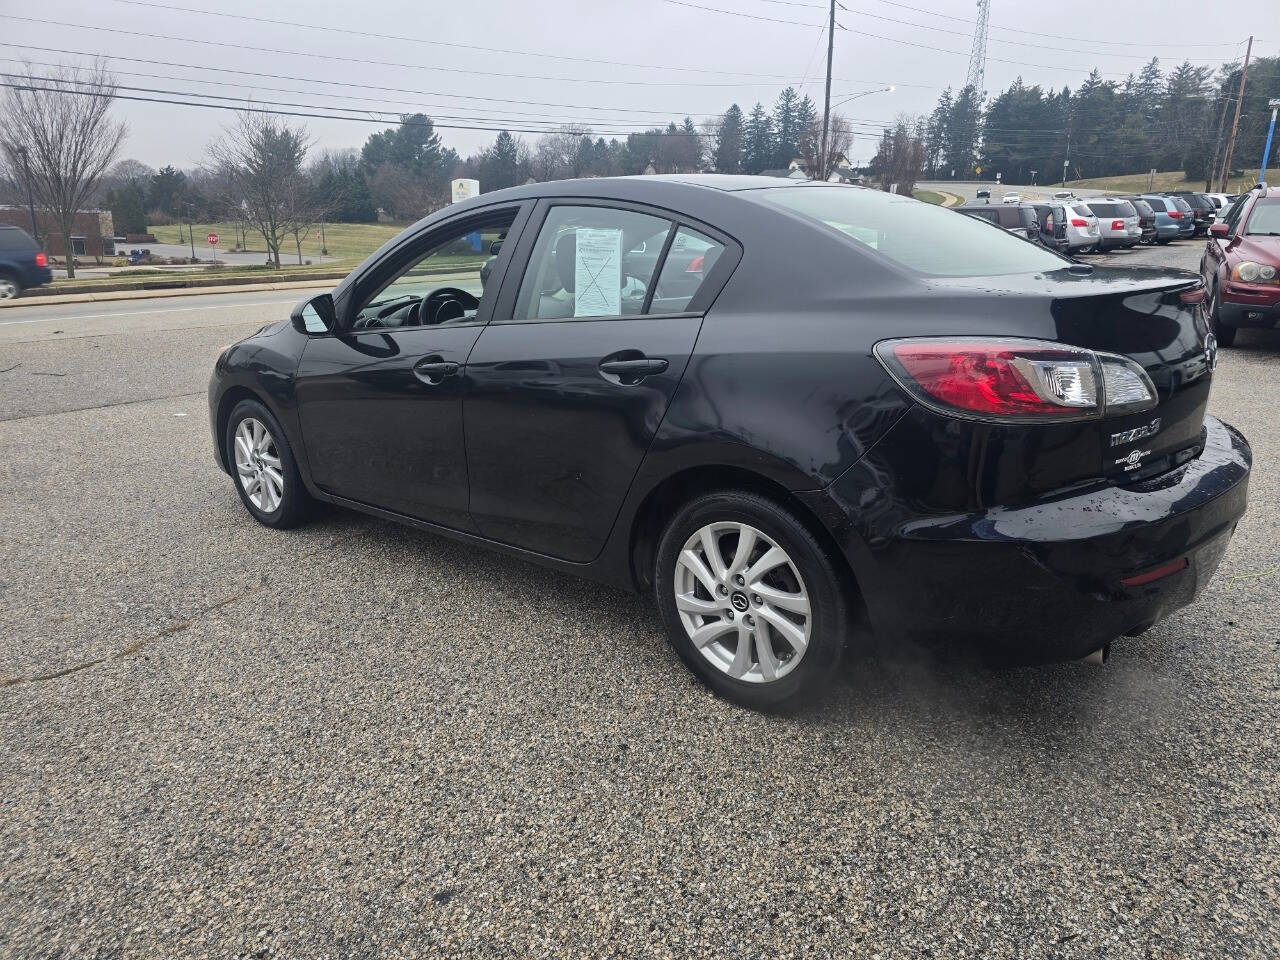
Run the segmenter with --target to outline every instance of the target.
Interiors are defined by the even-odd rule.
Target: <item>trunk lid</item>
[[[1005,296],[1048,297],[1052,323],[1045,339],[1128,357],[1143,367],[1157,390],[1157,407],[1137,413],[1105,416],[1091,425],[1098,431],[1099,474],[1122,484],[1153,476],[1173,468],[1197,455],[1203,446],[1204,422],[1216,358],[1216,343],[1210,333],[1202,303],[1183,303],[1182,294],[1203,291],[1202,278],[1190,272],[1137,267],[1119,268],[1094,268],[1087,274],[1079,267],[1045,273],[943,282],[957,292],[957,287],[981,288],[984,292]]]

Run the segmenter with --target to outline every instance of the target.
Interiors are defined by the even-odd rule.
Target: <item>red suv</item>
[[[1211,323],[1220,346],[1232,346],[1239,326],[1272,328],[1280,322],[1280,189],[1259,185],[1236,201],[1223,221],[1212,225],[1200,269],[1209,291]]]

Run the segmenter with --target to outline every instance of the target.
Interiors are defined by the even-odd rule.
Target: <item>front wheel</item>
[[[1232,347],[1235,341],[1238,328],[1232,325],[1223,324],[1221,317],[1221,302],[1219,286],[1215,279],[1209,301],[1209,316],[1210,326],[1219,345],[1223,347]]]
[[[298,472],[297,466],[286,436],[279,423],[265,406],[254,400],[243,400],[233,409],[227,423],[224,442],[237,491],[246,508],[261,524],[282,529],[296,526],[305,519],[311,501]]]
[[[817,692],[831,678],[848,636],[849,606],[837,561],[792,512],[765,497],[742,491],[709,493],[690,502],[675,515],[662,535],[657,552],[654,584],[660,612],[671,643],[688,666],[715,692],[739,704],[759,710],[788,707]]]

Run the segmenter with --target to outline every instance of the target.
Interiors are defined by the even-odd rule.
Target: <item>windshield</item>
[[[1063,259],[1043,248],[967,215],[905,197],[862,188],[836,186],[773,188],[750,192],[758,199],[815,220],[839,232],[898,265],[932,276],[963,277],[1039,272],[1060,269],[1066,265]]]
[[[1248,235],[1262,235],[1275,236],[1280,235],[1280,198],[1260,200],[1256,203],[1247,223],[1244,233]]]

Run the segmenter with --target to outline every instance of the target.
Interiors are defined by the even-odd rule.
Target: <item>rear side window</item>
[[[966,216],[955,216],[952,211],[903,196],[855,187],[814,185],[744,191],[745,198],[782,208],[810,219],[840,233],[895,264],[926,275],[957,277],[985,276],[1058,270],[1066,266],[1061,258],[1006,232],[996,232]]]
[[[19,228],[13,227],[0,228],[0,250],[11,252],[26,252],[38,249],[34,241],[23,231]]]
[[[628,210],[589,206],[555,206],[550,209],[541,228],[520,289],[514,317],[515,321],[640,315],[672,223],[668,220]]]
[[[681,226],[676,233],[663,265],[648,312],[652,314],[684,311],[725,250],[724,245],[688,227]]]

